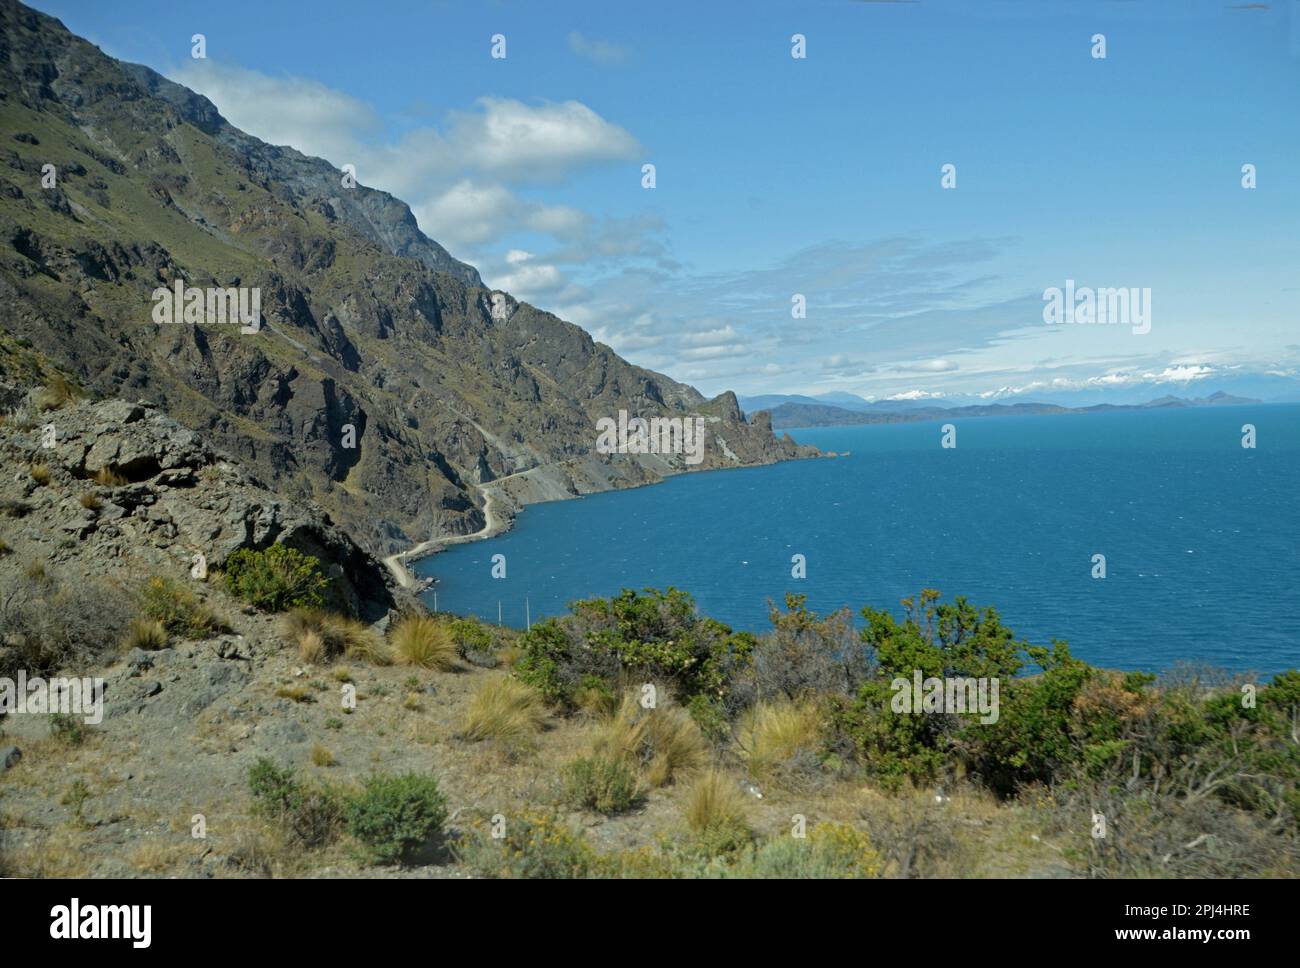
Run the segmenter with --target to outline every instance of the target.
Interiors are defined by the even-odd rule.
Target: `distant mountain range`
[[[1168,395],[1140,404],[1096,404],[1084,407],[1069,407],[1056,404],[1030,402],[1007,404],[946,405],[946,401],[907,401],[891,400],[871,402],[847,394],[839,395],[846,405],[836,406],[812,397],[770,395],[741,399],[741,407],[750,413],[753,408],[769,410],[774,429],[908,422],[947,418],[1072,413],[1258,404],[1260,400],[1235,396],[1219,391],[1204,397],[1186,398]]]

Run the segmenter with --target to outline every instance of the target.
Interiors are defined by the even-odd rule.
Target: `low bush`
[[[42,389],[38,391],[33,399],[34,406],[40,411],[50,411],[59,409],[71,402],[75,401],[80,394],[76,387],[61,374],[57,373],[48,378]]]
[[[435,777],[414,773],[407,773],[398,776],[376,775],[367,780],[363,791],[349,799],[347,806],[347,824],[349,832],[365,846],[371,860],[381,863],[393,863],[402,859],[418,848],[440,843],[447,815],[446,802]]]
[[[476,620],[468,618],[457,618],[450,623],[450,629],[455,645],[456,653],[461,659],[474,665],[489,668],[495,668],[500,661],[494,653],[495,641],[493,633]]]
[[[539,688],[549,701],[573,707],[578,687],[598,679],[613,687],[623,681],[661,683],[688,704],[697,695],[728,710],[734,686],[748,667],[755,641],[749,633],[733,633],[729,627],[697,614],[692,596],[671,587],[665,592],[646,588],[641,594],[626,588],[614,598],[577,601],[570,605],[571,615],[543,620],[519,638],[520,655],[514,669],[521,679]]]
[[[323,662],[345,655],[383,665],[389,664],[388,653],[381,639],[371,628],[361,621],[319,608],[295,608],[287,613],[282,621],[282,633],[297,646],[303,662]]]
[[[131,620],[122,643],[123,650],[141,649],[147,651],[156,651],[167,647],[169,640],[168,632],[162,622],[153,619],[143,618],[136,618]]]
[[[597,754],[610,758],[621,759],[640,775],[650,788],[663,786],[706,765],[709,758],[708,743],[699,728],[688,714],[679,707],[663,702],[651,710],[642,707],[634,691],[625,695],[617,711],[604,725],[593,746]]]
[[[742,715],[737,733],[737,743],[749,774],[753,779],[797,786],[817,769],[817,755],[822,739],[821,717],[817,706],[809,700],[794,701],[783,699],[775,702],[760,702]]]
[[[479,876],[495,878],[528,879],[567,879],[588,877],[596,867],[599,858],[584,839],[569,828],[553,813],[529,809],[503,818],[504,830],[497,829],[504,836],[494,837],[492,825],[479,821],[456,849],[457,857]]]
[[[259,758],[249,770],[249,787],[257,811],[277,823],[291,842],[307,848],[321,847],[335,839],[343,821],[343,804],[339,795],[327,787],[309,786],[300,782],[292,769],[278,767],[267,758]]]
[[[49,727],[51,737],[64,746],[79,746],[84,743],[86,736],[86,731],[82,720],[76,715],[60,713],[50,714]]]
[[[229,555],[224,566],[224,576],[227,589],[235,596],[259,609],[276,612],[292,608],[321,607],[330,584],[329,579],[322,574],[319,559],[282,544],[274,544],[263,550],[242,548]]]
[[[848,825],[823,823],[816,826],[805,837],[783,836],[764,841],[728,871],[728,877],[763,879],[866,879],[880,876],[882,869],[881,857],[872,845],[869,835]]]
[[[575,807],[610,815],[626,811],[637,805],[641,798],[636,774],[620,759],[597,756],[580,758],[568,764],[563,771],[564,794],[566,801]]]
[[[122,475],[110,465],[104,465],[99,468],[94,475],[93,479],[97,485],[105,487],[118,487],[126,485],[128,481],[126,477]]]

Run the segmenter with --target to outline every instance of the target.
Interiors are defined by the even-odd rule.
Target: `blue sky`
[[[851,392],[871,397],[945,395],[1019,400],[1095,389],[1141,397],[1210,390],[1241,374],[1300,375],[1300,0],[1245,3],[1199,0],[972,0],[670,3],[242,2],[38,0],[38,6],[119,58],[144,63],[209,96],[230,121],[262,138],[357,167],[359,180],[408,200],[425,230],[496,285],[579,324],[632,360],[714,392]],[[1151,289],[1151,332],[1120,326],[1045,325],[1043,292],[1070,279],[1080,286]],[[191,34],[206,35],[207,59],[191,58]],[[957,189],[940,188],[942,165],[956,165]],[[1257,166],[1258,188],[1242,188],[1241,165]],[[792,34],[806,35],[807,58],[790,57]],[[791,318],[792,294],[806,296],[807,318]],[[657,187],[642,189],[642,164],[656,165]],[[506,35],[506,58],[489,56],[495,33]],[[1106,35],[1106,59],[1091,56],[1096,33]]]

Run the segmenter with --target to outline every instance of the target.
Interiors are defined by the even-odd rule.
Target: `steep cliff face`
[[[563,494],[640,483],[682,470],[774,461],[810,453],[774,436],[761,414],[747,423],[730,393],[708,402],[695,389],[626,362],[575,325],[483,286],[477,272],[421,233],[408,207],[388,194],[343,182],[343,173],[321,160],[261,142],[230,126],[208,100],[140,66],[120,64],[51,19],[11,0],[0,2],[0,328],[25,339],[96,394],[146,400],[243,461],[281,495],[315,498],[371,550],[389,552],[433,535],[473,533],[483,526],[481,483],[538,470]],[[596,421],[622,411],[641,416],[706,416],[708,437],[701,463],[596,452]],[[179,322],[156,322],[157,290],[183,288],[259,294],[262,327],[243,333],[238,320],[220,322],[210,301]]]

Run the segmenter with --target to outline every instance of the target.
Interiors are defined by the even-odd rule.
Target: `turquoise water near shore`
[[[417,573],[437,577],[438,608],[483,618],[523,627],[526,601],[532,619],[563,612],[568,601],[632,588],[677,586],[693,593],[701,611],[737,628],[760,632],[768,627],[767,600],[802,591],[817,611],[868,604],[899,611],[898,600],[928,586],[996,609],[1021,638],[1043,645],[1058,637],[1089,662],[1116,668],[1161,671],[1183,661],[1267,674],[1300,664],[1300,508],[1300,405],[1263,405],[957,420],[957,448],[940,449],[941,422],[791,430],[797,440],[851,456],[677,476],[657,485],[528,507],[507,535],[455,547],[416,564]],[[807,579],[791,578],[791,555],[807,558]],[[1241,426],[1257,427],[1258,448],[1243,449]],[[1106,555],[1107,578],[1091,578],[1093,554]],[[507,578],[491,578],[491,558],[506,555]]]

